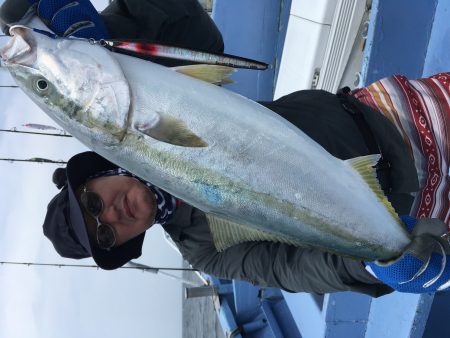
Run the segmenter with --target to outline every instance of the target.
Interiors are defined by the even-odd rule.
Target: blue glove
[[[8,25],[26,23],[32,15],[37,15],[52,31],[61,36],[75,36],[85,38],[92,38],[97,39],[108,38],[108,32],[100,16],[89,0],[6,0],[0,10],[0,22],[2,26],[2,30],[6,32]]]
[[[400,257],[394,260],[386,262],[367,262],[366,265],[370,266],[376,277],[384,283],[401,292],[416,293],[426,293],[447,290],[450,286],[450,244],[447,236],[448,228],[445,223],[437,219],[425,218],[417,220],[405,215],[402,219],[410,230],[412,229],[413,238],[411,243]]]
[[[38,2],[37,13],[43,22],[55,33],[62,36],[75,36],[85,38],[89,38],[100,39],[109,37],[106,27],[97,11],[89,0],[79,0],[75,1],[71,0],[28,0],[33,3]]]

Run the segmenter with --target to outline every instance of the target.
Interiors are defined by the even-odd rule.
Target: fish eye
[[[45,94],[48,90],[49,86],[47,80],[42,78],[38,78],[40,79],[35,80],[34,86],[37,92],[41,94]]]

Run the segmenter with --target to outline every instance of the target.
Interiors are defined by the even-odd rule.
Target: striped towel
[[[416,196],[411,212],[412,217],[430,217],[442,219],[450,228],[450,174],[449,170],[450,154],[450,73],[441,73],[430,77],[416,80],[409,80],[405,77],[397,75],[380,80],[367,87],[355,90],[351,93],[363,103],[372,107],[387,117],[399,130],[413,157],[419,178],[420,189]]]

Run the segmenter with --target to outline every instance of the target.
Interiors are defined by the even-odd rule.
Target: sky
[[[112,338],[135,337],[147,337],[172,338],[181,337],[181,306],[183,291],[180,281],[136,270],[124,270],[108,271],[82,268],[17,266],[2,264],[0,268],[0,338],[32,338],[39,337],[52,338],[107,337]],[[54,250],[50,241],[45,238],[42,232],[42,226],[48,202],[58,191],[51,181],[51,175],[57,166],[52,164],[11,163],[0,161],[0,213],[2,221],[0,228],[0,261],[70,264],[76,263],[94,265],[91,258],[78,261],[61,258]],[[0,132],[0,157],[24,159],[34,157],[41,157],[56,160],[67,160],[74,154],[87,149],[73,138],[62,138],[46,136],[29,136]],[[20,126],[26,123],[36,123],[57,126],[18,89],[0,88],[0,129],[16,128],[29,131]],[[162,228],[157,226],[147,232],[142,255],[136,262],[152,266],[180,267],[182,263],[181,256],[164,240]],[[0,68],[0,85],[14,85],[13,81],[6,70]],[[92,1],[98,10],[103,9],[107,1]],[[9,39],[0,37],[0,47]]]

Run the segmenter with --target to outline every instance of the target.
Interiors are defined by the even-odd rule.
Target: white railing
[[[366,0],[339,0],[336,6],[335,12],[332,23],[324,60],[321,68],[317,86],[318,89],[323,89],[332,92],[336,92],[339,88],[340,82],[344,73],[354,42],[365,11],[366,4]]]
[[[365,13],[367,0],[314,0],[292,0],[292,2],[283,53],[280,62],[278,76],[274,93],[275,99],[297,90],[318,88],[333,92],[338,89],[343,76],[362,21]]]

